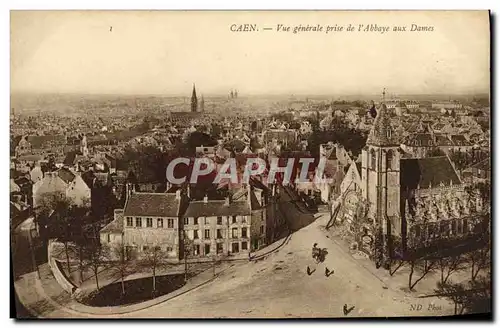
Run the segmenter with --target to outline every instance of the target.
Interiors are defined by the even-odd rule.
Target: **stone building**
[[[192,249],[190,255],[196,257],[206,257],[232,255],[248,255],[252,250],[256,250],[266,244],[266,201],[260,189],[247,185],[232,195],[227,197],[223,200],[209,200],[206,195],[202,201],[191,201],[185,213],[183,220],[183,228],[185,232],[185,238],[188,238]]]
[[[364,221],[355,229],[351,229],[360,243],[359,248],[367,252],[375,259],[384,261],[393,256],[408,256],[418,249],[423,249],[438,241],[451,237],[460,238],[468,234],[475,229],[472,217],[475,212],[483,210],[479,194],[468,192],[447,156],[416,158],[406,158],[390,120],[387,107],[382,103],[361,155],[361,180],[348,173],[345,179],[350,179],[349,183],[350,187],[345,190],[336,202],[343,209],[338,211],[338,221],[351,225],[355,222]],[[366,211],[361,218],[356,208],[365,203]],[[352,183],[361,185],[352,188]],[[380,240],[380,244],[375,241]]]
[[[187,201],[181,191],[177,189],[176,193],[148,193],[136,192],[129,190],[128,195],[123,212],[123,243],[128,254],[132,256],[139,256],[150,247],[159,247],[166,253],[169,258],[178,259],[182,257],[182,248],[180,244],[180,237],[182,227],[179,223],[182,219],[185,210],[187,205]]]

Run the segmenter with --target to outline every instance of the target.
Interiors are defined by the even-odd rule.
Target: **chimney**
[[[126,186],[126,191],[127,197],[131,195],[135,190],[135,188],[133,184],[129,183],[127,183]]]
[[[225,201],[224,206],[229,206],[230,202],[229,196],[227,196],[226,198],[225,196]]]
[[[206,194],[203,199],[204,204],[205,203],[208,203],[208,197]]]
[[[181,189],[178,189],[176,192],[176,200],[180,200],[181,198]]]

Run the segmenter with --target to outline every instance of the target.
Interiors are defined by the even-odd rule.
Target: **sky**
[[[429,11],[388,12],[376,11],[331,12],[326,11],[236,12],[95,11],[11,11],[11,92],[125,94],[189,95],[194,82],[199,94],[210,95],[227,94],[230,89],[238,89],[240,95],[277,94],[302,94],[343,95],[379,93],[385,87],[391,94],[452,94],[489,92],[490,72],[490,49],[489,20],[488,11]],[[433,26],[433,32],[346,32],[305,32],[293,33],[294,25],[346,25],[351,24],[357,28],[358,24],[384,26]],[[231,32],[231,25],[256,24],[257,32]],[[277,23],[292,27],[292,32],[276,32]]]

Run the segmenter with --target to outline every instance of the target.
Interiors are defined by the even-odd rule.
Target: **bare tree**
[[[86,259],[86,263],[91,269],[95,277],[96,285],[97,290],[100,290],[98,277],[99,269],[103,267],[107,263],[105,262],[106,258],[106,250],[100,245],[98,240],[91,239],[89,243],[85,246]]]
[[[152,245],[144,251],[144,255],[142,261],[143,265],[151,269],[152,271],[153,284],[152,285],[152,290],[153,298],[156,293],[156,276],[157,270],[161,268],[166,265],[163,261],[167,256],[166,252],[162,251],[161,246],[156,245]]]
[[[121,242],[113,244],[110,247],[111,254],[113,257],[113,261],[110,262],[111,269],[120,276],[122,288],[122,296],[125,295],[125,285],[124,281],[125,277],[134,272],[135,264],[134,260],[128,255],[124,244],[122,240]]]
[[[490,248],[482,248],[471,252],[466,255],[470,263],[471,269],[471,281],[475,281],[481,269],[489,268],[490,262]]]
[[[441,258],[438,260],[438,264],[440,269],[441,275],[441,280],[440,280],[442,284],[446,284],[451,274],[461,269],[462,269],[462,265],[464,262],[464,258],[460,255],[456,255],[458,256],[454,256],[446,258]]]
[[[410,267],[410,271],[409,276],[408,285],[410,292],[415,287],[417,283],[421,281],[429,272],[431,272],[434,267],[435,262],[428,260],[424,260],[412,259],[409,261]],[[421,269],[418,271],[421,271],[421,276],[414,281],[414,283],[412,279],[415,271],[415,269]]]
[[[463,305],[465,301],[465,291],[466,289],[464,285],[462,284],[444,283],[438,282],[435,292],[438,297],[444,297],[450,299],[454,304],[454,313],[455,315],[463,313],[464,307]]]

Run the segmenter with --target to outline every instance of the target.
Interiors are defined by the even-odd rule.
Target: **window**
[[[198,219],[196,216],[194,219],[194,225],[198,225],[199,224]]]
[[[204,224],[209,224],[209,219],[206,217],[204,217]]]
[[[456,220],[452,220],[451,225],[451,233],[454,235],[458,234],[457,233],[457,222]]]
[[[232,218],[232,222],[233,224],[237,223],[237,216],[233,215]]]
[[[189,218],[185,217],[187,218],[184,218],[184,225],[189,225]]]
[[[210,244],[205,244],[205,255],[206,255],[210,254]]]
[[[133,225],[133,218],[131,217],[127,217],[127,225],[128,227],[132,227]]]
[[[463,233],[466,234],[469,232],[468,220],[466,219],[464,219],[463,222]]]
[[[247,228],[242,228],[242,238],[247,238]]]
[[[110,238],[111,240],[110,235],[110,234],[107,234],[107,241],[110,242]]]
[[[142,227],[142,219],[140,218],[136,218],[136,227]]]
[[[247,250],[248,248],[248,246],[247,242],[242,242],[241,245],[241,249],[243,250]]]
[[[415,233],[415,237],[418,238],[420,238],[421,232],[420,226],[418,225],[416,225],[414,229]]]
[[[371,149],[370,153],[371,169],[374,170],[376,169],[376,157],[375,150],[373,149]]]
[[[428,227],[428,238],[433,238],[434,236],[434,226],[433,224],[429,224]]]
[[[263,234],[264,232],[264,227],[262,224],[260,227],[260,234]]]
[[[242,216],[242,223],[246,223],[247,221],[246,220],[246,216]]]
[[[233,228],[232,231],[232,238],[238,238],[238,230],[237,228]]]
[[[174,228],[174,219],[167,219],[167,224],[168,228]]]
[[[158,220],[157,218],[157,227],[159,228],[163,228],[163,219],[159,218]]]
[[[239,251],[239,243],[232,243],[232,253],[238,253]]]
[[[440,224],[440,231],[441,235],[446,236],[449,234],[449,222],[447,221],[441,221]]]
[[[173,250],[173,248],[171,247],[167,247],[167,252],[172,252]]]
[[[457,230],[459,234],[462,234],[463,233],[463,229],[462,220],[461,221],[460,219],[456,221],[457,226]]]
[[[152,222],[153,222],[152,218],[146,218],[146,226],[148,227],[152,227]]]
[[[392,168],[393,162],[393,154],[392,150],[389,150],[386,155],[386,165],[387,169],[388,169]]]
[[[216,246],[216,250],[217,254],[219,254],[223,253],[223,243],[217,243]]]
[[[205,234],[205,239],[210,239],[210,231],[209,229],[205,229],[204,236]]]
[[[194,245],[193,252],[194,250],[194,255],[200,255],[200,245]]]
[[[392,132],[392,131],[389,127],[387,130],[387,137],[390,138],[391,138]]]
[[[145,245],[143,247],[143,251],[146,252],[149,250],[149,246]]]
[[[156,251],[161,251],[161,247],[159,246],[155,246],[154,249]]]
[[[217,239],[222,239],[223,238],[222,234],[222,230],[221,229],[217,229]]]
[[[199,237],[198,230],[194,230],[194,239],[199,239]]]
[[[222,225],[222,218],[223,217],[219,216],[217,218],[217,225]]]

